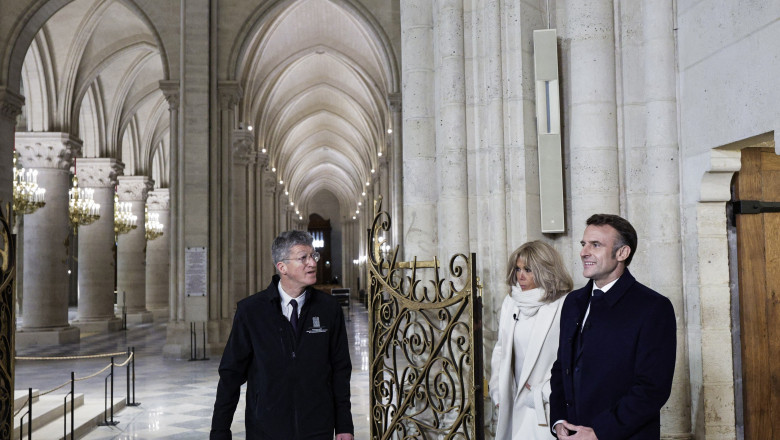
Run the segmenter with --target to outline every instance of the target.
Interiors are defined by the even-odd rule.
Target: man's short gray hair
[[[272,245],[272,257],[275,264],[287,258],[292,247],[298,245],[302,245],[312,247],[313,241],[312,235],[305,231],[295,230],[283,231],[278,237],[276,237]]]

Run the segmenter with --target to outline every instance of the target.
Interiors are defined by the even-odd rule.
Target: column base
[[[116,317],[91,320],[75,320],[71,322],[71,325],[77,327],[84,332],[114,332],[122,329],[122,320]]]
[[[140,312],[127,313],[127,324],[141,324],[150,323],[154,321],[154,315],[150,312],[145,310]]]
[[[80,339],[80,328],[69,326],[67,327],[60,327],[47,330],[17,330],[15,337],[15,343],[16,347],[21,348],[45,345],[54,345],[78,343]]]
[[[152,314],[155,322],[165,322],[169,320],[169,308],[165,307],[166,308],[151,308],[149,310]]]

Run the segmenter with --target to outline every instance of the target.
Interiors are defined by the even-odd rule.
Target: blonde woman
[[[549,245],[540,241],[533,241],[522,245],[510,255],[507,271],[507,282],[512,289],[503,302],[500,313],[498,339],[492,355],[492,373],[489,385],[490,395],[499,412],[496,440],[552,439],[549,416],[550,372],[557,355],[560,315],[564,298],[574,285],[557,251]]]

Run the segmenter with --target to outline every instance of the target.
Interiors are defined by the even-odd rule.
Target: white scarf
[[[524,291],[517,285],[512,285],[510,294],[512,299],[522,315],[526,317],[530,317],[535,315],[540,307],[546,303],[540,300],[546,292],[541,288],[536,288]]]

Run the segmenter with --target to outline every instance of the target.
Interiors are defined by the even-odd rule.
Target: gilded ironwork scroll
[[[435,258],[431,261],[397,261],[398,247],[389,250],[384,237],[390,230],[391,220],[387,212],[381,211],[381,198],[376,204],[374,220],[368,236],[370,253],[368,257],[371,285],[369,302],[370,376],[370,431],[372,440],[399,439],[483,439],[483,374],[481,322],[481,299],[477,291],[475,254],[452,256],[443,279],[439,260]]]
[[[0,208],[0,438],[5,439],[11,438],[13,426],[14,364],[14,336],[15,328],[14,295],[15,261],[15,247],[11,230],[11,218],[10,206],[6,204],[4,213]]]

